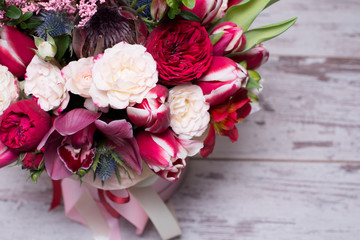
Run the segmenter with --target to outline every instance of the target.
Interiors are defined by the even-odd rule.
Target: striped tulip
[[[188,8],[183,5],[181,8],[182,11],[188,11],[196,15],[202,20],[201,23],[202,25],[207,26],[215,22],[221,18],[225,12],[228,7],[228,0],[196,0],[195,6],[192,10]]]
[[[174,132],[169,129],[159,134],[154,134],[144,131],[139,132],[136,137],[140,152],[141,157],[154,172],[161,177],[169,181],[173,182],[177,180],[186,164],[185,160],[187,156],[192,156],[199,152],[203,145],[203,143],[198,141],[179,139]]]
[[[241,51],[245,46],[246,40],[245,36],[241,27],[236,27],[238,26],[234,23],[230,22],[224,22],[220,24],[219,24],[211,31],[210,36],[222,36],[214,43],[213,44],[213,55],[216,56],[223,56],[227,54],[232,52]]]
[[[150,7],[150,10],[152,18],[157,22],[159,22],[165,15],[165,14],[169,8],[166,2],[166,0],[153,0]]]
[[[205,98],[207,102],[211,105],[216,105],[221,103],[227,99],[240,89],[241,87],[245,87],[248,79],[248,75],[247,70],[240,65],[236,63],[232,60],[226,57],[214,56],[209,68],[200,79],[195,82],[202,90]]]
[[[26,70],[27,65],[29,64],[35,54],[35,53],[31,48],[35,49],[36,47],[34,41],[30,38],[19,31],[13,27],[5,25],[1,27],[0,38],[0,64],[6,66],[12,74],[21,79],[23,78]]]
[[[10,164],[16,160],[17,160],[19,153],[17,153],[11,150],[0,141],[0,168],[4,167],[5,166]]]
[[[269,52],[262,44],[258,44],[258,45],[251,49],[243,53],[235,55],[236,56],[231,57],[234,61],[239,63],[243,61],[247,61],[247,69],[256,69],[268,61],[269,56]]]
[[[127,108],[127,113],[129,118],[131,122],[140,127],[145,127],[145,130],[154,133],[160,133],[164,131],[169,127],[170,121],[170,116],[169,107],[165,101],[167,97],[169,92],[167,88],[161,85],[157,85],[156,87],[152,88],[141,103]]]

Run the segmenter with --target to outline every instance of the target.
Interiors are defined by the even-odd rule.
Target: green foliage
[[[247,83],[246,88],[254,88],[258,89],[262,88],[258,83],[261,79],[261,77],[257,72],[252,70],[248,70],[249,78],[248,82]]]
[[[243,2],[237,5],[230,7],[229,9],[221,20],[221,22],[229,21],[234,23],[245,31],[247,30],[255,19],[261,12],[271,1],[272,0],[252,0],[244,3]]]
[[[57,47],[57,52],[55,56],[55,59],[60,62],[67,50],[71,50],[69,48],[71,44],[71,39],[69,35],[67,34],[63,34],[61,35],[56,36],[52,39],[54,39],[56,47]]]
[[[186,20],[194,21],[199,22],[203,21],[196,15],[191,12],[187,11],[181,11],[180,16]]]
[[[209,35],[209,37],[211,41],[212,45],[214,45],[220,40],[224,33],[225,32],[220,32],[222,33],[212,34],[214,35]]]
[[[187,8],[192,9],[195,7],[196,0],[182,0],[181,3],[182,1],[183,5],[185,5]]]
[[[246,39],[246,43],[245,47],[242,52],[244,52],[252,48],[256,45],[260,43],[273,38],[281,34],[291,27],[296,21],[298,17],[295,17],[288,20],[281,22],[265,26],[250,30],[246,32],[245,33]]]
[[[1,10],[5,11],[5,15],[10,19],[4,20],[1,21],[5,23],[9,26],[18,26],[22,29],[24,30],[29,29],[33,29],[38,26],[42,23],[42,21],[37,19],[32,18],[33,16],[33,12],[27,12],[23,14],[21,9],[13,5],[11,5],[7,7],[5,1],[0,1],[0,10]]]

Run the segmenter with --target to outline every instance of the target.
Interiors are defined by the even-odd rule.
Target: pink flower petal
[[[210,155],[213,151],[215,144],[215,140],[216,136],[215,134],[215,130],[212,124],[210,124],[210,127],[208,135],[204,141],[204,146],[200,151],[201,156],[204,158],[205,158]]]
[[[62,135],[64,136],[69,135],[71,135],[83,129],[92,123],[101,116],[101,113],[94,113],[89,111],[85,109],[74,109],[69,112],[59,116],[54,122],[55,129]]]

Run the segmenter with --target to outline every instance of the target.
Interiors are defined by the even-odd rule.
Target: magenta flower
[[[240,65],[236,63],[232,60],[226,57],[214,56],[209,68],[200,79],[195,82],[202,90],[205,98],[208,103],[212,106],[221,103],[237,92],[240,88],[246,86],[248,78],[247,70]]]
[[[198,141],[191,140],[180,139],[169,129],[159,134],[154,134],[144,131],[139,132],[136,136],[136,139],[140,149],[140,153],[142,158],[155,173],[161,177],[167,180],[172,182],[176,181],[179,177],[182,169],[184,168],[186,164],[185,160],[188,156],[192,156],[199,152],[199,150],[203,147],[203,143]]]
[[[127,108],[127,113],[129,118],[131,122],[140,127],[145,127],[145,130],[155,133],[159,133],[165,131],[169,127],[170,121],[170,114],[168,105],[165,102],[169,92],[167,88],[161,85],[158,85],[154,88],[152,88],[141,103]]]
[[[0,64],[6,66],[12,74],[19,78],[23,78],[26,70],[27,65],[28,65],[35,54],[31,48],[36,49],[34,41],[29,37],[25,35],[13,27],[5,25],[1,27],[0,38]]]
[[[115,151],[119,152],[124,159],[125,159],[127,164],[132,168],[140,175],[142,171],[142,160],[139,152],[139,148],[137,143],[133,135],[132,125],[124,119],[121,120],[115,120],[108,123],[100,120],[96,120],[95,124],[98,130],[99,130],[104,134],[107,139],[107,144],[115,147]]]
[[[61,179],[69,176],[81,169],[89,169],[93,161],[95,154],[95,148],[92,147],[93,141],[93,135],[96,129],[95,121],[100,117],[101,113],[94,113],[84,109],[75,109],[55,119],[52,127],[37,148],[39,149],[44,146],[45,167],[50,177],[55,180]]]

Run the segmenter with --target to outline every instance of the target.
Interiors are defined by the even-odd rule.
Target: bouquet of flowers
[[[173,182],[177,181],[186,165],[186,158],[199,153],[205,158],[213,151],[216,133],[236,141],[239,136],[235,124],[243,120],[255,109],[262,84],[261,77],[255,70],[269,59],[269,51],[260,43],[280,35],[296,22],[296,18],[258,28],[248,29],[262,10],[277,2],[273,0],[79,0],[31,0],[26,1],[10,0],[0,0],[0,19],[1,27],[0,50],[0,168],[14,162],[29,170],[31,180],[37,182],[40,175],[45,171],[54,182],[65,179],[79,181],[100,190],[115,190],[128,189],[154,176]],[[110,212],[109,208],[101,196],[99,198]]]

